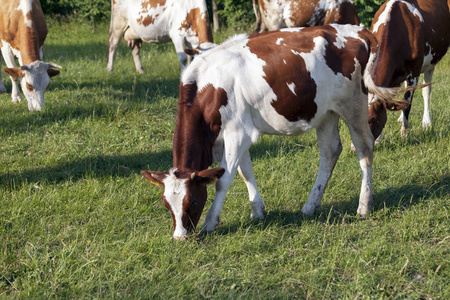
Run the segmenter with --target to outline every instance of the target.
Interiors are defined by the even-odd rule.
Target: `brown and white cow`
[[[30,111],[35,110],[41,110],[44,105],[44,93],[50,81],[50,77],[58,75],[60,72],[51,68],[62,68],[58,65],[53,63],[46,63],[41,61],[43,53],[43,46],[47,33],[47,27],[39,0],[0,0],[0,46],[3,57],[7,66],[3,70],[11,77],[12,85],[12,102],[21,102],[20,92],[18,87],[17,80],[20,79],[22,90],[28,102],[28,108]],[[0,72],[0,92],[7,92],[3,83]],[[17,69],[14,56],[18,58],[21,67]]]
[[[247,185],[252,211],[251,218],[263,219],[264,205],[253,174],[249,148],[261,134],[296,135],[316,129],[320,153],[320,164],[316,181],[302,212],[311,216],[319,205],[332,172],[342,149],[338,128],[338,121],[341,116],[349,128],[354,143],[362,172],[362,183],[357,213],[366,217],[372,206],[372,190],[371,186],[373,147],[373,138],[367,122],[368,108],[368,90],[389,100],[393,97],[396,90],[376,87],[370,76],[370,71],[376,55],[377,43],[372,34],[362,27],[351,25],[329,25],[321,27],[284,29],[250,36],[238,35],[195,59],[182,74],[176,124],[173,145],[173,168],[167,172],[141,172],[152,183],[164,187],[162,201],[174,217],[174,239],[184,239],[189,230],[195,229],[207,199],[206,184],[217,181],[215,198],[202,226],[203,231],[211,232],[218,223],[226,193],[237,170]],[[213,161],[221,161],[219,168],[208,169]]]
[[[107,69],[110,73],[113,69],[113,60],[120,41],[123,37],[132,49],[132,53],[134,60],[136,71],[140,73],[144,73],[140,58],[140,49],[142,45],[142,41],[157,43],[164,43],[172,41],[174,45],[181,65],[183,70],[187,63],[187,56],[184,51],[185,46],[198,49],[200,52],[212,48],[214,44],[205,0],[112,0],[111,4],[112,8],[110,29],[109,33]]]
[[[379,43],[379,54],[373,68],[372,75],[375,84],[385,87],[391,87],[398,86],[405,81],[407,86],[414,86],[418,84],[420,74],[424,72],[424,83],[430,83],[436,64],[443,58],[450,44],[450,16],[448,0],[389,0],[380,7],[372,23],[371,29]],[[372,97],[370,111],[370,121],[372,130],[375,134],[375,138],[379,135],[386,122],[386,108],[397,110],[404,109],[399,120],[402,124],[401,134],[406,136],[406,132],[411,105],[406,106],[388,106],[384,103],[378,102],[376,97]],[[422,126],[425,129],[431,125],[430,106],[430,100],[431,86],[427,86],[422,90],[424,101],[424,110]],[[404,98],[411,103],[413,96],[414,90],[405,93]]]
[[[330,0],[326,1],[322,0],[258,0],[258,9],[256,9],[255,0],[253,0],[253,5],[257,19],[257,23],[255,27],[255,31],[263,31],[264,26],[270,31],[282,28],[301,27],[305,26],[310,27],[330,24],[334,23],[339,24],[348,24],[359,25],[360,23],[353,0]]]

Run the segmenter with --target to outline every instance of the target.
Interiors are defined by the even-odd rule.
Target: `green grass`
[[[228,193],[219,225],[214,233],[200,240],[172,241],[172,218],[161,202],[161,190],[149,184],[139,173],[144,169],[166,171],[172,164],[172,137],[175,119],[180,67],[172,45],[143,45],[142,60],[146,74],[135,74],[130,52],[122,42],[115,61],[115,72],[106,73],[106,47],[108,24],[98,26],[95,34],[85,25],[50,23],[43,59],[63,65],[61,75],[54,78],[46,93],[46,108],[41,112],[28,112],[26,101],[14,105],[7,94],[0,95],[0,298],[189,298],[324,299],[337,298],[450,299],[450,228],[449,217],[450,183],[450,110],[449,106],[450,58],[446,57],[436,69],[432,98],[433,128],[424,133],[421,128],[422,102],[421,93],[416,93],[410,121],[412,127],[409,138],[401,139],[397,113],[390,113],[384,140],[375,150],[373,185],[375,205],[371,216],[364,220],[356,216],[360,182],[360,170],[355,154],[351,151],[348,131],[342,123],[341,132],[344,150],[338,162],[320,207],[313,218],[306,218],[300,213],[315,179],[319,161],[319,152],[314,132],[298,137],[280,137],[264,136],[251,149],[255,173],[266,207],[266,218],[261,224],[252,222],[245,184],[237,177]],[[207,207],[211,204],[214,190],[211,186]],[[222,41],[230,32],[220,34],[216,40]],[[6,87],[10,90],[10,82],[3,72]]]

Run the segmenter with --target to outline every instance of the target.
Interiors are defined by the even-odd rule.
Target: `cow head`
[[[148,179],[150,183],[163,187],[162,201],[164,205],[172,214],[174,230],[173,234],[173,238],[177,240],[184,240],[187,236],[188,232],[195,230],[201,215],[207,199],[207,192],[206,185],[215,182],[222,176],[225,171],[223,168],[216,168],[199,171],[184,172],[174,168],[166,172],[142,171],[143,176]]]
[[[395,111],[404,109],[408,106],[408,102],[404,101],[405,102],[399,102],[399,104],[389,104],[385,102],[377,100],[375,96],[375,101],[369,101],[369,126],[371,130],[373,136],[375,141],[379,137],[383,130],[387,121],[387,110]]]
[[[375,141],[380,135],[385,125],[387,120],[386,107],[385,103],[383,103],[378,101],[369,105],[369,126]]]
[[[4,71],[13,78],[13,80],[21,79],[20,83],[21,83],[22,90],[28,102],[28,109],[31,111],[35,110],[38,111],[44,107],[44,93],[51,79],[49,78],[57,75],[61,72],[52,68],[63,68],[55,63],[47,63],[40,61],[35,61],[27,65],[24,65],[19,68],[9,68],[5,67]]]

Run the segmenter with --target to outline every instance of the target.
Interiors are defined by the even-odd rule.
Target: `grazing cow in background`
[[[376,85],[387,87],[399,86],[405,80],[407,86],[417,86],[420,74],[424,72],[424,83],[430,83],[436,64],[443,58],[450,44],[450,16],[448,0],[411,0],[407,1],[389,0],[381,6],[374,18],[371,28],[379,43],[378,57],[372,71],[372,76]],[[399,119],[402,123],[401,133],[405,137],[411,105],[404,106],[390,106],[378,101],[374,96],[369,110],[371,127],[375,134],[375,138],[379,135],[386,122],[386,108],[395,110],[404,109]],[[430,100],[431,86],[427,86],[422,90],[424,101],[424,110],[422,126],[425,129],[431,125],[430,108]],[[413,97],[414,89],[405,93],[404,97],[410,104]]]
[[[301,27],[305,26],[310,27],[330,24],[334,23],[339,24],[348,24],[359,25],[360,23],[353,0],[330,0],[326,1],[320,0],[258,0],[258,9],[256,9],[255,0],[253,0],[253,6],[257,19],[255,31],[264,31],[264,26],[270,31],[282,28]]]
[[[43,53],[43,46],[47,33],[47,27],[39,0],[0,0],[0,46],[3,57],[7,66],[3,70],[11,77],[12,87],[12,102],[20,102],[21,98],[17,80],[20,79],[22,90],[28,102],[28,108],[30,111],[35,110],[41,110],[44,106],[44,93],[50,81],[50,77],[57,76],[60,72],[51,68],[62,68],[58,65],[53,63],[46,63],[41,61]],[[0,74],[0,92],[6,92],[2,79]],[[21,67],[17,69],[14,56],[18,58]]]
[[[142,41],[157,43],[165,43],[171,40],[174,45],[181,65],[183,70],[187,63],[187,56],[184,51],[185,46],[198,49],[200,52],[212,48],[214,44],[205,0],[150,0],[146,1],[136,0],[112,0],[111,22],[110,27],[108,45],[108,56],[107,69],[110,73],[113,69],[113,60],[119,43],[123,37],[127,42],[128,46],[132,48],[132,53],[135,63],[136,71],[140,73],[144,73],[140,58],[140,49],[142,45]]]
[[[210,233],[218,223],[226,193],[237,170],[246,183],[252,208],[251,218],[262,219],[264,205],[253,174],[249,148],[261,134],[296,135],[316,129],[320,153],[320,164],[316,181],[302,212],[311,216],[319,205],[332,172],[342,149],[338,128],[338,121],[341,116],[349,128],[354,143],[362,172],[362,183],[357,213],[366,217],[372,206],[372,190],[371,186],[373,147],[373,138],[368,125],[368,90],[390,101],[399,90],[375,87],[370,76],[370,70],[376,56],[377,42],[369,31],[359,26],[334,24],[321,27],[284,29],[250,36],[239,35],[196,58],[182,74],[176,124],[173,145],[173,168],[167,172],[141,172],[152,183],[164,187],[162,200],[174,218],[174,239],[184,239],[189,230],[195,229],[207,199],[206,184],[217,181],[215,198],[201,229]],[[220,168],[207,169],[213,161],[221,161]]]

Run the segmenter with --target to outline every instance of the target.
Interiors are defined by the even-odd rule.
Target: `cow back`
[[[189,68],[182,74],[182,86],[195,87],[196,94],[192,88],[180,93],[180,105],[178,119],[190,120],[184,124],[177,124],[180,130],[188,130],[192,120],[186,117],[184,110],[195,111],[199,117],[205,116],[205,112],[220,111],[220,119],[210,123],[210,129],[218,125],[236,126],[248,130],[248,135],[256,139],[259,133],[289,135],[305,132],[316,126],[326,112],[347,103],[353,96],[354,90],[362,90],[362,76],[371,52],[376,50],[376,42],[371,33],[361,27],[332,25],[318,28],[285,29],[252,36],[241,35],[233,38],[195,59]],[[237,118],[242,123],[233,125]],[[358,102],[365,99],[356,97]],[[212,102],[216,98],[220,103]]]
[[[356,9],[352,0],[334,0],[330,1],[310,0],[285,0],[281,1],[269,0],[259,0],[258,2],[262,18],[269,30],[274,30],[287,27],[308,27],[324,25],[335,23],[338,24],[348,24],[359,25],[360,21],[357,14]]]
[[[422,71],[431,65],[436,65],[446,53],[450,43],[450,14],[447,0],[413,0],[409,1],[391,0],[381,6],[375,16],[371,26],[371,30],[379,41],[380,47],[377,60],[372,73],[375,84],[382,86],[398,86],[409,76],[419,76]]]
[[[44,43],[47,33],[47,28],[40,2],[37,0],[24,1],[16,0],[0,0],[0,45],[6,42],[15,50],[20,52],[23,64],[27,64],[36,60],[40,60],[40,49]]]

